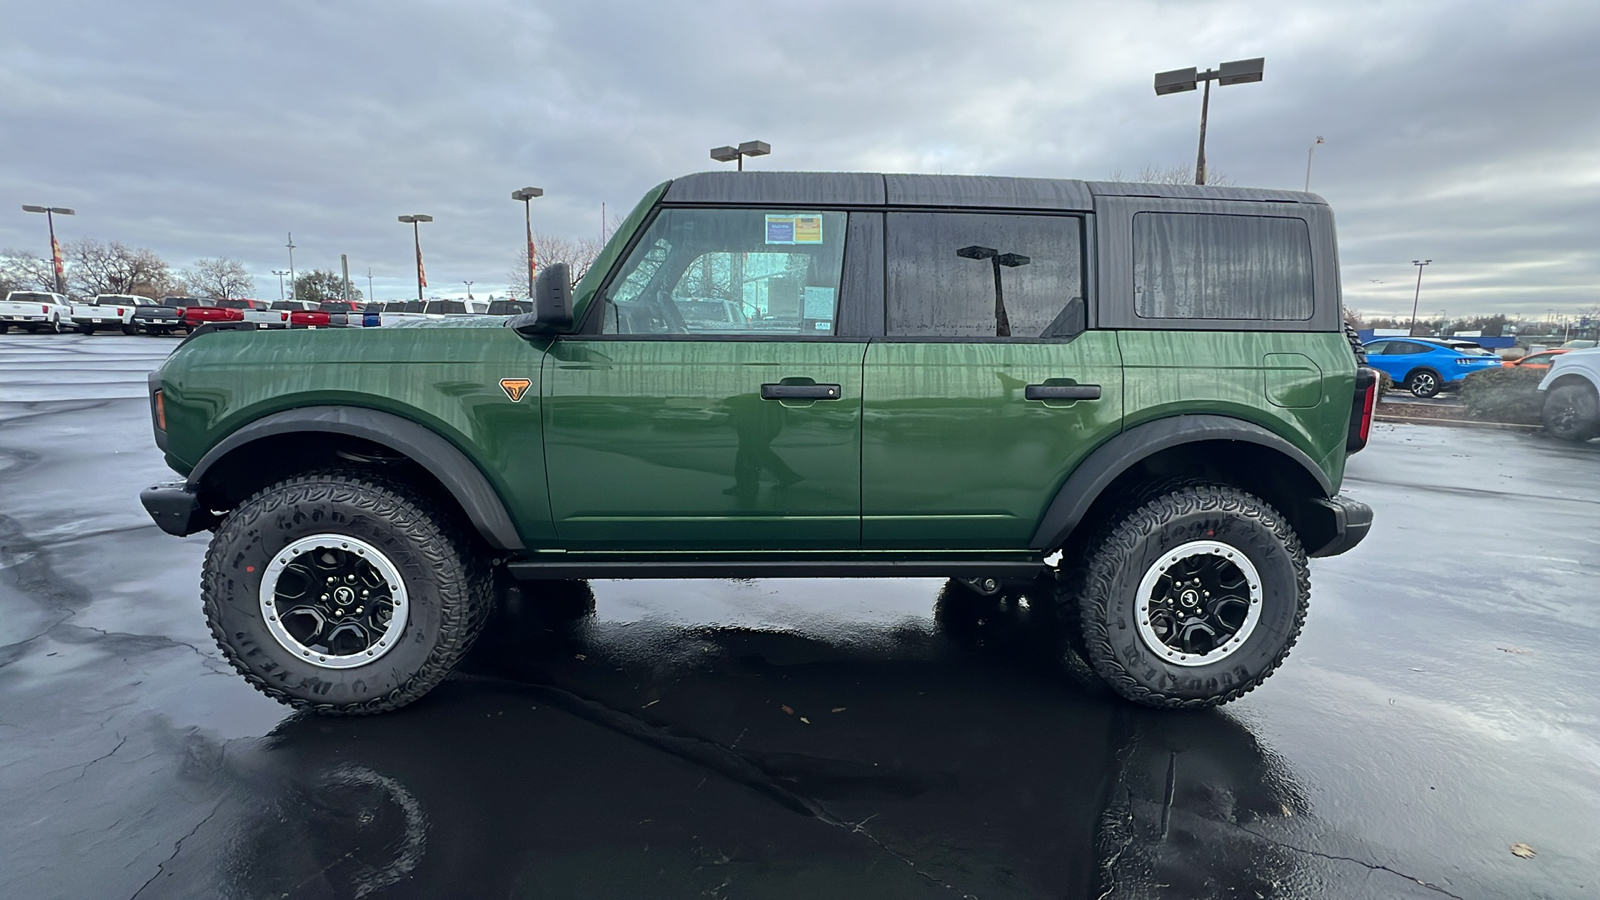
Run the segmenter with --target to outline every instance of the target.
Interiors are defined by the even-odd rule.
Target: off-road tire
[[[1080,622],[1081,646],[1093,668],[1116,693],[1131,701],[1152,707],[1195,708],[1216,706],[1234,700],[1263,683],[1288,655],[1303,625],[1309,602],[1309,569],[1306,556],[1292,527],[1273,507],[1253,495],[1230,486],[1191,484],[1127,507],[1111,518],[1087,551],[1081,584],[1058,593],[1058,602],[1075,607]],[[1166,551],[1195,540],[1215,541],[1230,546],[1246,557],[1261,576],[1261,618],[1239,648],[1213,664],[1181,667],[1165,661],[1141,638],[1136,623],[1138,586],[1145,573]]]
[[[415,701],[446,678],[474,641],[492,603],[492,579],[486,555],[470,543],[470,527],[403,484],[363,470],[338,469],[304,474],[263,489],[230,513],[216,531],[202,567],[202,601],[213,636],[229,663],[257,689],[281,703],[326,715],[363,715],[391,711]],[[273,637],[263,619],[259,596],[262,577],[274,555],[300,537],[328,533],[347,534],[379,549],[398,570],[407,590],[408,619],[394,647],[371,664],[341,669],[325,668],[301,659]]]
[[[1557,439],[1580,442],[1600,436],[1600,399],[1594,389],[1585,384],[1566,384],[1549,389],[1543,403],[1541,418],[1546,432]]]
[[[1438,373],[1430,369],[1419,369],[1409,374],[1406,383],[1406,389],[1416,397],[1423,399],[1429,399],[1438,395],[1443,388],[1443,379]]]

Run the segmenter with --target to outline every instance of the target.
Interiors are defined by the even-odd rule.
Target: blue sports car
[[[1471,373],[1501,366],[1500,357],[1471,342],[1427,338],[1403,337],[1377,339],[1364,344],[1371,366],[1389,375],[1397,386],[1403,387],[1419,398],[1431,398],[1442,390],[1459,387],[1463,379]]]

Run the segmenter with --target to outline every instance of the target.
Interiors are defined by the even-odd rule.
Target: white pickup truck
[[[101,294],[89,301],[71,304],[71,322],[81,334],[89,334],[100,329],[119,329],[125,334],[136,334],[138,329],[133,320],[137,306],[142,302],[149,302],[147,298],[120,294]]]
[[[41,331],[64,332],[70,323],[72,308],[66,297],[60,294],[38,291],[10,291],[0,303],[0,334],[15,325],[30,333]]]

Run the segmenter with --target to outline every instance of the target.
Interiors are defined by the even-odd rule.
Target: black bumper
[[[164,532],[177,536],[184,536],[214,527],[220,521],[215,514],[201,506],[199,499],[183,481],[151,486],[140,493],[141,502],[154,521]]]
[[[1318,548],[1307,547],[1308,555],[1314,557],[1325,557],[1339,555],[1353,548],[1366,537],[1371,528],[1373,513],[1369,506],[1342,496],[1337,495],[1331,498],[1314,501],[1320,527],[1316,531],[1322,539]]]

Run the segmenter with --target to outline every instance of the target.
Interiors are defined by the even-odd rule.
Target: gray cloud
[[[760,168],[967,172],[1095,178],[1193,162],[1198,95],[1153,96],[1153,71],[1258,55],[1268,58],[1264,82],[1214,91],[1208,157],[1239,184],[1300,188],[1311,138],[1323,134],[1312,183],[1339,215],[1347,304],[1374,313],[1409,311],[1415,257],[1433,257],[1423,285],[1425,311],[1538,313],[1600,304],[1600,126],[1592,86],[1600,82],[1600,7],[1584,3],[1258,3],[862,2],[746,3],[310,2],[238,5],[82,0],[9,9],[0,39],[0,246],[43,247],[42,223],[16,209],[21,202],[77,206],[61,233],[149,246],[178,264],[213,254],[243,258],[270,296],[293,230],[298,268],[335,267],[342,251],[362,278],[370,265],[382,297],[411,291],[410,236],[397,213],[433,213],[422,234],[433,288],[454,294],[469,277],[478,293],[498,288],[519,247],[521,211],[508,192],[529,183],[549,192],[534,205],[540,230],[569,235],[599,231],[601,202],[619,216],[653,183],[711,166],[708,147],[760,137],[775,146]]]

